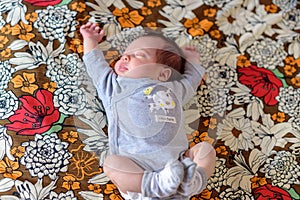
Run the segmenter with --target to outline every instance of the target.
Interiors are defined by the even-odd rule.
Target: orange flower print
[[[221,38],[221,34],[219,30],[211,30],[213,31],[209,31],[211,32],[209,33],[212,38],[219,39]]]
[[[9,58],[11,55],[11,49],[7,48],[8,49],[4,49],[3,52],[2,50],[0,54],[2,58]]]
[[[25,147],[21,146],[17,146],[19,147],[15,147],[11,149],[11,154],[15,157],[20,158],[24,155],[25,151]]]
[[[251,64],[249,60],[246,56],[242,55],[239,55],[237,58],[237,66],[242,67],[249,67]]]
[[[11,33],[11,28],[10,24],[6,24],[5,26],[0,29],[0,32],[7,35]]]
[[[28,25],[23,23],[24,22],[20,22],[20,24],[18,24],[12,27],[12,35],[18,35],[19,39],[26,40],[28,42],[33,38],[35,37],[35,34],[31,33],[29,33],[33,30],[32,25]]]
[[[70,42],[70,44],[69,49],[73,51],[73,52],[82,53],[83,53],[83,45],[81,40],[79,39],[72,39]]]
[[[118,20],[122,27],[123,28],[132,28],[136,26],[134,25],[139,25],[144,18],[145,17],[140,16],[137,10],[136,10],[129,12],[129,9],[126,7],[121,9],[115,8],[115,9],[112,13],[114,14],[112,15],[118,16]]]
[[[206,19],[204,19],[200,21],[199,20],[198,18],[195,18],[191,20],[189,19],[187,19],[184,24],[185,27],[188,28],[188,32],[193,36],[200,36],[204,35],[204,31],[208,32],[211,27],[213,26],[213,22],[210,21]]]
[[[217,119],[215,118],[210,118],[209,120],[205,120],[203,123],[203,124],[206,128],[208,125],[210,129],[215,129],[217,124]]]
[[[115,200],[123,200],[123,199],[120,194],[119,190],[117,188],[114,184],[106,184],[106,189],[104,191],[105,194],[109,195],[109,198]]]
[[[142,7],[141,10],[142,11],[142,15],[147,16],[152,14],[152,10],[146,7]]]
[[[44,83],[42,86],[43,88],[51,92],[52,93],[56,90],[57,86],[58,85],[54,82],[46,82],[48,83]]]
[[[62,137],[63,139],[69,141],[67,142],[75,143],[78,139],[78,132],[72,131],[68,132],[66,132],[62,134]]]
[[[279,113],[275,113],[272,115],[272,119],[275,121],[280,122],[280,123],[285,121],[285,113],[281,112],[277,112]]]
[[[200,195],[202,199],[205,199],[210,200],[211,198],[212,192],[207,189],[204,189],[201,193]]]
[[[255,176],[250,179],[251,183],[252,190],[253,189],[254,189],[267,184],[266,178],[262,177],[264,178],[262,178]]]
[[[161,5],[161,1],[159,0],[148,0],[148,6],[151,7],[157,7]]]
[[[76,181],[76,178],[72,175],[68,175],[63,177],[64,182],[62,183],[62,187],[68,190],[72,189],[73,190],[80,189],[80,182]]]
[[[83,146],[80,146],[77,150],[76,148],[77,153],[75,153],[75,149],[72,153],[74,153],[73,156],[70,161],[71,162],[69,166],[70,171],[74,172],[75,176],[76,176],[77,180],[83,180],[85,176],[92,176],[100,173],[100,171],[99,170],[95,170],[98,166],[98,162],[94,155],[84,151],[80,148]]]
[[[205,9],[204,12],[204,16],[210,17],[214,17],[215,16],[217,11],[215,10],[217,9],[211,8],[207,9]]]
[[[30,13],[26,14],[26,17],[25,15],[26,20],[28,20],[30,22],[35,22],[37,20],[38,16],[39,15],[35,12]]]
[[[156,22],[149,22],[145,24],[147,25],[146,26],[151,29],[154,30],[158,29],[157,28],[157,26]]]
[[[299,88],[300,86],[300,77],[295,77],[291,79],[291,83],[295,86]]]
[[[277,13],[278,11],[278,7],[274,4],[269,4],[271,5],[266,5],[265,8],[266,11],[270,13]]]
[[[0,159],[0,173],[6,178],[10,178],[14,180],[22,176],[22,172],[20,171],[15,171],[19,168],[19,164],[18,161],[13,161],[9,160],[6,156],[5,161]]]
[[[0,36],[0,48],[3,48],[8,41],[9,41],[7,37],[5,36]]]
[[[295,67],[290,65],[285,65],[284,68],[284,72],[287,76],[291,76],[297,71]]]
[[[224,156],[228,155],[228,151],[227,151],[225,146],[220,146],[216,148],[216,153],[219,155],[224,155]]]
[[[24,72],[23,75],[23,76],[19,75],[15,76],[11,81],[14,85],[14,88],[21,88],[21,91],[26,92],[31,94],[35,93],[33,92],[38,89],[38,85],[34,84],[36,80],[35,79],[35,73],[28,73]]]
[[[101,188],[99,184],[89,184],[88,187],[89,190],[94,192],[95,193],[99,194],[101,192]]]
[[[81,13],[85,11],[86,9],[86,4],[81,2],[75,2],[71,4],[71,9]]]

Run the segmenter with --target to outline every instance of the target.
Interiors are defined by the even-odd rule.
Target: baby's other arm
[[[102,40],[104,36],[104,30],[99,27],[96,23],[88,22],[80,27],[80,33],[82,34],[83,38],[84,54],[88,53],[91,50],[97,47],[97,46]]]

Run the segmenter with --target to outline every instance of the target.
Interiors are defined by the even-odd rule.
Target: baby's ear
[[[159,78],[158,76],[158,80],[163,82],[168,81],[172,73],[172,70],[169,68],[163,68],[160,73]]]

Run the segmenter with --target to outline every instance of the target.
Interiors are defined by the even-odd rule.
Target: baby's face
[[[156,79],[157,76],[160,70],[163,66],[156,63],[157,59],[156,54],[156,50],[164,47],[165,41],[161,38],[150,36],[144,36],[133,41],[127,48],[120,59],[116,63],[114,68],[116,73],[120,76],[131,78],[147,78]]]

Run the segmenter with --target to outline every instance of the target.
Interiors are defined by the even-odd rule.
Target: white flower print
[[[77,12],[73,11],[70,11],[67,6],[63,6],[59,7],[48,6],[47,9],[41,10],[35,10],[38,14],[38,19],[34,23],[34,27],[40,32],[44,39],[49,39],[47,40],[52,41],[56,39],[63,43],[66,41],[66,36],[72,37],[74,36],[74,32],[78,23],[75,19]]]
[[[184,18],[193,19],[195,16],[195,14],[191,11],[199,7],[203,4],[202,1],[196,0],[166,0],[166,6],[161,9],[168,15],[175,17],[179,20],[183,19]]]
[[[273,185],[286,188],[286,189],[290,189],[290,184],[300,184],[300,179],[299,181],[300,173],[300,166],[299,166],[297,161],[296,160],[296,156],[287,151],[281,151],[277,152],[273,152],[274,156],[272,159],[271,157],[267,159],[265,164],[261,171],[265,174],[266,178],[270,178],[272,181]]]
[[[25,13],[27,12],[27,8],[23,3],[22,5],[22,0],[1,0],[0,5],[0,14],[5,13],[7,13],[6,22],[11,24],[9,25],[13,26],[15,25],[21,20],[24,24],[28,24],[28,22],[25,18]],[[5,24],[3,23],[1,23],[0,29]]]
[[[217,128],[217,138],[223,140],[226,146],[228,146],[232,151],[245,150],[249,150],[254,148],[254,145],[252,141],[253,135],[253,128],[252,130],[250,119],[244,117],[245,112],[242,108],[238,108],[227,115],[225,117],[222,121]]]
[[[224,34],[229,35],[233,34],[240,35],[244,33],[245,33],[245,29],[246,19],[245,14],[246,16],[249,11],[245,10],[240,4],[236,4],[230,5],[229,4],[221,10],[218,11],[216,18],[216,23],[218,26],[220,30],[224,32]],[[229,21],[230,18],[233,21]]]
[[[268,35],[268,36],[272,36],[275,33],[272,27],[272,25],[277,24],[282,18],[282,14],[278,13],[271,14],[266,12],[264,7],[265,6],[261,5],[256,8],[256,12],[255,13],[251,12],[247,12],[245,17],[246,23],[247,24],[245,28],[248,30],[246,31],[252,31],[256,38],[258,38],[264,33]]]
[[[247,51],[250,55],[250,61],[253,62],[257,62],[257,67],[262,67],[268,69],[274,69],[278,66],[279,66],[283,67],[284,65],[283,61],[287,55],[287,52],[284,50],[282,42],[278,42],[269,38],[265,38],[259,41],[255,41],[254,43]]]

